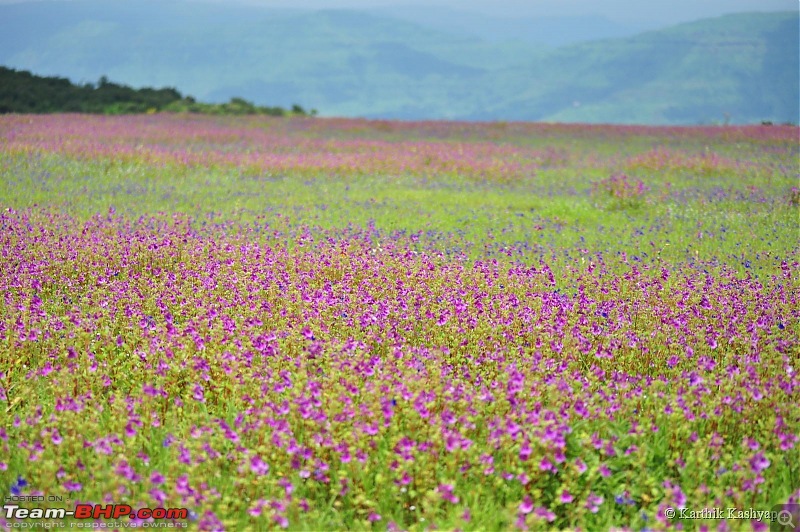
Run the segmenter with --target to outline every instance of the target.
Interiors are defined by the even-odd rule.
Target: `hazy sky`
[[[579,15],[600,14],[619,22],[634,22],[660,26],[733,12],[754,11],[798,10],[799,0],[427,0],[423,2],[416,0],[189,0],[198,1],[235,2],[273,7],[326,9],[345,8],[372,8],[408,5],[434,5],[515,17],[524,16]],[[0,0],[0,4],[17,3],[21,0]],[[138,0],[108,0],[134,2]]]
[[[443,6],[507,16],[533,16],[602,14],[613,20],[622,21],[661,21],[665,24],[736,12],[757,11],[798,10],[798,0],[429,0],[425,2],[401,0],[239,0],[244,3],[277,7],[299,7],[322,8],[351,7],[363,8],[410,4]]]

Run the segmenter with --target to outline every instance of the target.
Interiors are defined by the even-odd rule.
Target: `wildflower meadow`
[[[403,122],[311,118],[231,117],[156,114],[135,116],[0,115],[0,488],[8,506],[75,509],[87,504],[187,510],[182,518],[120,517],[126,527],[179,526],[201,530],[309,530],[770,529],[771,521],[746,512],[800,503],[800,254],[798,247],[800,129],[794,126],[658,127],[499,123]],[[33,521],[5,510],[0,525],[19,531]]]

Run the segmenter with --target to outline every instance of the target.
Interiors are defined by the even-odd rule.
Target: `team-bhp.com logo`
[[[143,520],[151,519],[158,520],[166,519],[173,520],[186,520],[189,516],[189,510],[185,508],[142,508],[135,510],[129,505],[123,504],[96,505],[88,504],[77,504],[74,510],[68,510],[61,508],[25,508],[15,504],[6,504],[2,506],[4,519],[63,519],[67,518],[80,519],[119,519],[125,517]]]

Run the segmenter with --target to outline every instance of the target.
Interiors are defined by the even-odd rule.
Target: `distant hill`
[[[599,41],[560,48],[542,59],[530,61],[525,68],[506,69],[497,75],[497,84],[518,94],[515,98],[506,100],[471,115],[474,119],[512,115],[528,120],[663,123],[757,122],[763,120],[798,122],[800,95],[798,13],[759,13],[726,16],[685,24],[624,39]]]
[[[441,6],[429,5],[424,7],[414,6],[396,6],[377,8],[371,11],[372,13],[411,22],[421,26],[453,34],[470,35],[492,43],[515,41],[541,46],[555,47],[608,38],[619,38],[631,36],[652,28],[646,27],[624,25],[596,15],[566,16],[516,17],[490,16],[484,13],[458,10]]]
[[[134,86],[174,86],[205,101],[222,102],[236,96],[261,104],[287,107],[299,101],[327,115],[414,119],[429,118],[566,121],[664,124],[776,122],[799,121],[800,82],[798,78],[798,12],[728,15],[623,38],[605,39],[554,48],[533,44],[535,39],[502,40],[502,36],[476,35],[474,22],[462,20],[449,26],[422,25],[384,13],[357,11],[320,11],[280,10],[216,3],[140,0],[136,2],[76,0],[0,5],[0,63],[49,75],[67,76],[81,84],[103,76]]]

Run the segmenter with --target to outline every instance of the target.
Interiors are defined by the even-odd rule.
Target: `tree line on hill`
[[[209,103],[197,102],[192,96],[184,96],[174,88],[153,89],[148,87],[137,89],[111,82],[104,76],[95,84],[75,85],[68,78],[39,76],[27,71],[22,71],[0,66],[0,114],[15,113],[28,113],[37,114],[67,112],[102,114],[129,114],[163,112],[239,115],[259,115],[282,116],[287,115],[314,116],[318,113],[314,109],[307,111],[297,103],[290,108],[260,106],[241,98],[233,98],[227,103]]]

